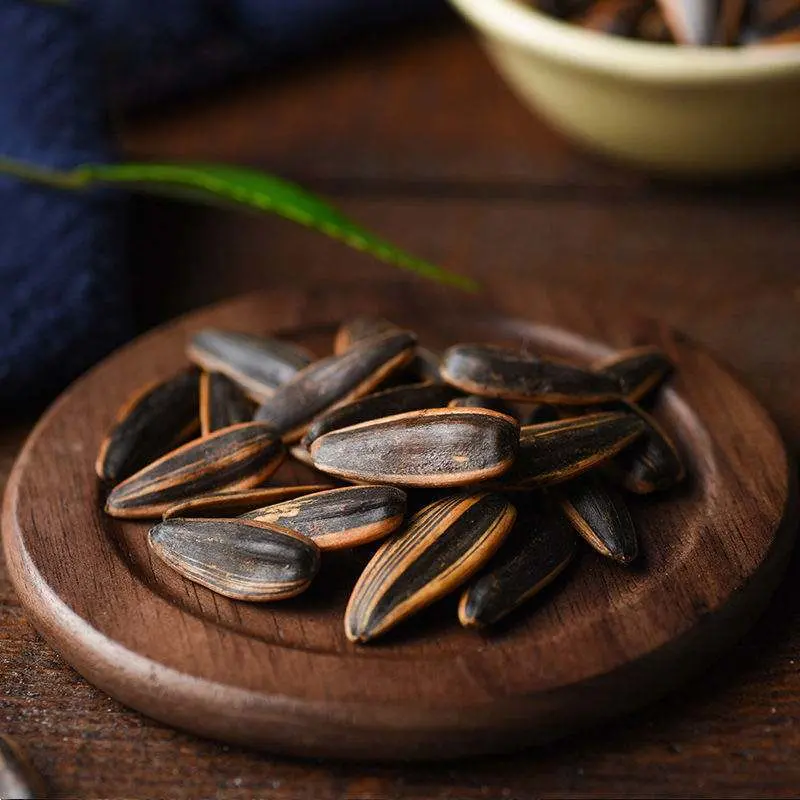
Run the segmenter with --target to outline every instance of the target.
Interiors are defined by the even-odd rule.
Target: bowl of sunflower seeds
[[[800,162],[800,16],[800,3],[795,0],[450,0],[457,10],[477,29],[491,61],[523,101],[555,127],[585,147],[655,172],[685,176],[737,175],[780,168]]]

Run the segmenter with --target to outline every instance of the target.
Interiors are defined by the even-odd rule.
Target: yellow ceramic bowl
[[[449,0],[481,32],[489,57],[519,95],[557,128],[590,148],[653,170],[687,175],[747,173],[800,163],[800,44],[737,48],[693,48],[654,44],[594,33],[551,18],[514,0]]]

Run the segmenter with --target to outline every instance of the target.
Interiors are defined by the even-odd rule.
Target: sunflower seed
[[[228,378],[220,373],[210,373],[206,372],[201,375],[199,388],[200,398],[200,423],[201,435],[205,436],[219,429],[233,425],[251,421],[254,410],[252,404],[237,385]]]
[[[256,402],[262,402],[273,393],[275,389],[292,379],[298,372],[308,366],[312,359],[311,354],[303,348],[288,342],[244,333],[205,328],[194,335],[187,349],[188,358],[209,372],[221,372],[242,388],[244,392]]]
[[[212,493],[194,497],[171,506],[163,512],[163,519],[178,517],[216,517],[237,516],[257,508],[329,489],[330,485],[322,484],[279,487]]]
[[[645,11],[639,22],[636,33],[637,37],[648,41],[662,43],[675,43],[671,32],[665,21],[660,9],[655,7],[651,7]]]
[[[42,779],[35,771],[17,743],[12,738],[0,733],[0,798],[15,798],[15,800],[40,800],[46,796],[46,791]]]
[[[174,518],[161,522],[150,530],[148,541],[151,551],[173,569],[187,578],[229,598],[254,602],[274,601],[295,596],[306,589],[318,571],[320,560],[319,548],[310,540],[292,531],[275,526],[242,519],[192,519]]]
[[[629,563],[635,559],[638,553],[638,542],[635,528],[627,507],[622,497],[605,481],[595,475],[587,475],[561,486],[559,491],[563,510],[578,533],[599,553],[622,563]]]
[[[333,352],[337,355],[343,354],[354,345],[367,339],[390,332],[396,332],[403,329],[382,317],[362,315],[347,320],[340,325],[334,339]]]
[[[150,384],[136,392],[119,410],[114,423],[101,445],[95,464],[96,473],[101,480],[114,484],[128,477],[168,451],[196,435],[199,426],[198,409],[198,389],[199,375],[195,369],[183,371],[166,381]]]
[[[563,362],[542,358],[511,349],[491,345],[461,344],[450,348],[444,355],[442,374],[446,381],[468,393],[526,402],[540,402],[569,405],[577,404],[582,405],[614,399],[620,395],[618,383],[608,376],[582,369]]]
[[[513,524],[516,514],[514,507],[499,494],[480,493],[471,495],[461,494],[436,501],[415,514],[405,529],[381,546],[364,570],[351,595],[345,615],[345,633],[352,642],[366,642],[443,596],[471,577],[496,550]]]
[[[459,606],[459,620],[464,627],[482,627],[496,622],[553,581],[568,566],[576,551],[576,538],[562,511],[544,498],[538,497],[521,509],[514,527],[496,555],[487,566],[487,571],[476,579],[463,593]]]
[[[656,0],[675,39],[679,44],[699,46],[712,44],[716,25],[716,9],[718,0]]]
[[[210,492],[252,488],[262,483],[277,469],[285,455],[285,447],[269,426],[259,423],[246,423],[216,431],[207,437],[194,440],[160,458],[115,487],[107,497],[106,510],[111,516],[125,518],[142,518],[158,516],[178,501]]]
[[[473,394],[454,398],[448,405],[449,408],[482,408],[495,411],[509,416],[516,417],[515,410],[505,401],[499,398],[488,398]]]
[[[399,386],[369,395],[345,405],[341,405],[317,417],[310,425],[303,439],[303,443],[307,448],[318,437],[331,431],[363,422],[410,411],[444,406],[456,392],[452,387],[439,384],[422,383]]]
[[[656,347],[639,347],[621,351],[594,364],[593,368],[618,381],[621,393],[630,401],[638,401],[652,391],[669,375],[673,368],[672,363],[663,351]]]
[[[486,409],[427,409],[378,419],[330,432],[316,439],[311,446],[311,453],[315,466],[322,471],[348,479],[373,483],[392,483],[404,486],[440,487],[459,486],[498,476],[510,468],[518,449],[519,425],[513,418]]]
[[[329,357],[313,363],[276,391],[274,395],[262,404],[254,419],[268,423],[290,442],[300,439],[313,417],[334,406],[341,405],[366,395],[389,374],[411,358],[415,342],[414,334],[404,331],[386,333],[354,345],[343,354]]]
[[[684,479],[686,470],[677,447],[655,419],[638,407],[630,406],[645,424],[645,429],[641,441],[635,444],[621,459],[621,467],[623,471],[623,485],[630,491],[641,494],[669,489]]]
[[[396,529],[402,522],[406,506],[406,494],[402,490],[388,486],[355,486],[327,490],[257,509],[245,514],[244,518],[280,526],[293,530],[310,538],[323,550],[349,548],[384,537]]]
[[[644,433],[646,425],[634,414],[616,411],[599,413],[521,427],[519,453],[513,468],[503,477],[503,483],[528,487],[548,485],[572,478],[610,459]]]

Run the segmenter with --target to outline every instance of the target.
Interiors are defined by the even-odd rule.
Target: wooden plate
[[[117,406],[141,383],[169,374],[184,363],[183,348],[188,332],[209,324],[257,332],[278,331],[323,353],[330,347],[332,315],[320,304],[315,316],[300,312],[304,303],[252,296],[186,318],[146,336],[112,356],[69,389],[47,413],[30,436],[10,479],[4,509],[5,551],[14,585],[35,626],[83,676],[126,704],[172,725],[221,739],[299,755],[369,758],[433,758],[505,750],[552,738],[647,702],[690,674],[742,634],[761,611],[780,576],[794,537],[796,502],[789,460],[773,423],[748,392],[702,348],[663,327],[595,309],[590,314],[570,297],[526,291],[526,319],[463,314],[445,317],[435,305],[418,304],[413,312],[389,311],[393,318],[416,329],[425,343],[436,349],[456,340],[522,341],[529,347],[591,360],[615,347],[651,341],[667,349],[678,371],[657,412],[684,449],[693,478],[677,492],[631,501],[645,555],[636,568],[621,568],[587,551],[554,588],[492,635],[482,636],[457,626],[454,597],[443,601],[375,646],[359,647],[346,642],[341,621],[347,596],[368,552],[326,555],[319,578],[308,594],[273,606],[231,602],[187,581],[150,558],[144,541],[148,525],[120,522],[102,515],[103,496],[93,474],[94,455]],[[304,467],[287,467],[284,480],[308,480]],[[337,317],[355,311],[339,307]]]

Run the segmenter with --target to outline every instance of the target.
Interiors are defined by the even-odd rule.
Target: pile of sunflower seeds
[[[586,367],[489,344],[457,344],[439,356],[418,345],[415,334],[379,318],[361,317],[344,322],[336,335],[333,355],[317,360],[307,351],[289,342],[215,329],[200,330],[186,350],[193,365],[170,379],[143,388],[124,404],[101,446],[95,469],[108,490],[105,512],[116,518],[163,518],[148,534],[151,552],[181,575],[229,598],[256,602],[286,599],[306,590],[318,573],[322,552],[382,541],[354,587],[345,614],[345,633],[354,642],[367,642],[457,588],[464,586],[458,612],[461,625],[478,628],[494,623],[551,582],[575,557],[579,536],[602,555],[626,565],[638,556],[637,534],[620,490],[643,494],[672,488],[686,474],[678,449],[646,409],[673,366],[657,347],[637,347]],[[320,483],[300,486],[269,485],[269,479],[288,455],[318,470]]]
[[[796,0],[525,0],[528,4],[545,13],[597,32],[660,43],[699,46],[738,46],[792,43],[800,41],[800,2]]]

